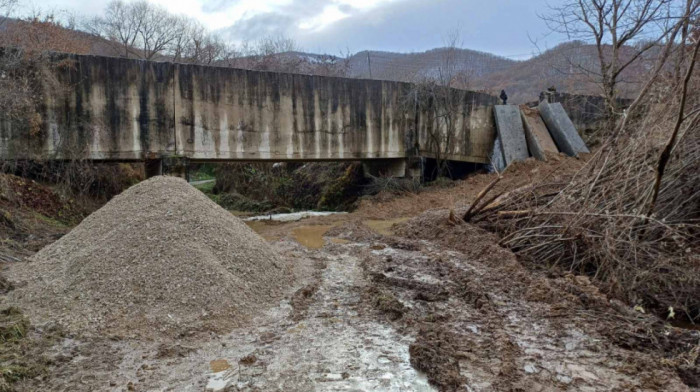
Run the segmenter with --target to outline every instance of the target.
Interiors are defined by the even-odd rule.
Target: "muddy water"
[[[323,236],[335,225],[314,225],[312,226],[303,226],[292,229],[291,235],[300,244],[310,249],[319,249],[323,247],[325,242]]]
[[[339,219],[330,224],[313,224],[297,226],[293,226],[285,230],[274,230],[275,226],[282,228],[283,223],[271,221],[250,220],[245,222],[248,226],[267,240],[272,242],[288,235],[294,240],[308,249],[316,250],[323,248],[327,240],[335,244],[346,244],[350,241],[338,238],[325,238],[326,233],[331,229],[343,223],[347,219]],[[387,219],[383,220],[377,219],[362,220],[361,223],[377,233],[383,235],[394,235],[394,225],[405,222],[411,218],[406,217],[401,218]],[[274,235],[270,232],[277,232]]]
[[[214,360],[210,361],[210,366],[212,373],[216,373],[227,370],[231,367],[227,360],[223,359],[216,359],[218,360]]]

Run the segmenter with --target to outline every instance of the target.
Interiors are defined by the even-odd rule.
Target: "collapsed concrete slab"
[[[494,111],[496,122],[496,127],[502,150],[505,163],[506,166],[515,161],[524,160],[528,158],[529,154],[521,117],[519,107],[514,105],[495,105]]]
[[[542,101],[538,106],[541,116],[547,127],[559,150],[571,156],[576,156],[580,153],[588,153],[590,152],[585,143],[578,133],[573,123],[560,103],[549,103]]]
[[[522,119],[528,148],[532,156],[540,160],[546,160],[547,153],[558,153],[559,151],[550,134],[545,123],[541,118],[539,110],[535,108],[530,108],[523,105],[520,109]]]

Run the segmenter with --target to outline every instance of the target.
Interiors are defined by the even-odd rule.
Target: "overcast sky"
[[[226,37],[237,42],[272,35],[283,35],[295,39],[304,51],[335,54],[348,51],[377,50],[408,52],[425,50],[443,46],[447,33],[456,29],[460,30],[463,47],[520,59],[529,57],[536,49],[529,38],[536,40],[540,49],[550,48],[562,41],[562,37],[549,35],[545,25],[536,15],[546,11],[547,3],[552,4],[561,0],[148,0],[162,5],[174,13],[188,15],[199,20],[211,29],[220,31]],[[99,14],[110,0],[21,0],[25,9],[38,8],[43,10],[66,11],[87,16]]]

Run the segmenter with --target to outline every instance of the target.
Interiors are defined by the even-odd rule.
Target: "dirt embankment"
[[[0,174],[0,262],[9,263],[17,262],[39,250],[67,233],[70,227],[78,222],[91,211],[91,207],[74,198],[62,196],[55,190],[43,184],[24,178],[7,174]]]
[[[439,322],[419,323],[415,352],[417,361],[434,373],[435,380],[447,390],[451,390],[450,383],[455,381],[447,367],[430,368],[430,353],[438,352],[459,362],[467,358],[477,360],[479,351],[469,339],[454,338],[463,334],[466,325],[459,322],[460,314],[471,308],[479,314],[479,324],[491,320],[495,342],[480,346],[489,357],[513,358],[514,363],[500,372],[499,388],[521,388],[535,390],[547,384],[547,377],[558,388],[591,386],[597,389],[613,389],[614,382],[623,380],[620,374],[635,375],[617,386],[625,389],[668,390],[683,390],[686,386],[697,387],[699,373],[697,351],[700,346],[700,332],[671,326],[655,317],[634,311],[630,306],[608,298],[586,277],[573,275],[562,271],[534,272],[524,267],[511,252],[498,246],[498,237],[475,226],[449,222],[449,210],[433,210],[396,227],[396,234],[411,241],[425,241],[425,247],[434,251],[458,252],[470,268],[445,268],[445,256],[439,256],[420,266],[411,267],[419,270],[423,280],[426,273],[449,278],[445,288],[450,292],[450,302],[455,296],[466,302],[431,314],[419,314],[424,318],[443,320]],[[566,372],[553,365],[559,361],[582,372]],[[594,363],[582,357],[592,352],[596,353]],[[476,322],[467,316],[462,323]],[[394,257],[392,263],[406,264]]]
[[[381,193],[375,196],[362,198],[355,215],[360,215],[368,219],[388,219],[404,217],[412,217],[431,209],[450,208],[458,208],[469,204],[478,194],[482,190],[497,177],[498,173],[479,173],[462,180],[447,183],[447,186],[431,186],[418,193],[408,193],[400,195]],[[503,180],[499,182],[493,190],[491,194],[498,194],[527,185],[544,181],[563,181],[579,170],[585,163],[585,159],[577,159],[569,158],[561,154],[553,154],[548,156],[548,162],[537,161],[533,158],[511,164],[503,173]]]

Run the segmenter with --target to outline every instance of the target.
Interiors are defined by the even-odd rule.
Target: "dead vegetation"
[[[45,355],[47,350],[63,333],[57,328],[48,328],[40,334],[33,334],[37,336],[30,336],[34,331],[28,319],[21,310],[15,307],[8,307],[0,310],[0,392],[13,392],[18,390],[17,386],[26,380],[33,379],[40,380],[48,374],[48,367],[52,364],[52,360]]]
[[[226,209],[257,212],[301,210],[313,209],[325,211],[345,211],[354,209],[356,201],[363,191],[364,178],[361,164],[357,162],[323,162],[297,163],[288,162],[284,163],[230,163],[221,165],[216,168],[216,180],[211,197]]]
[[[639,99],[635,108],[644,108],[647,113],[643,116],[631,114],[577,174],[564,183],[545,181],[529,185],[499,196],[489,198],[465,216],[465,220],[479,223],[502,234],[501,244],[512,249],[525,260],[534,265],[563,269],[590,277],[608,294],[621,299],[643,311],[651,310],[663,318],[694,323],[700,320],[700,141],[700,96],[697,92],[700,79],[692,74],[700,44],[696,41],[684,65],[686,69],[685,78],[675,85],[670,78],[661,80],[652,88],[647,96]]]

